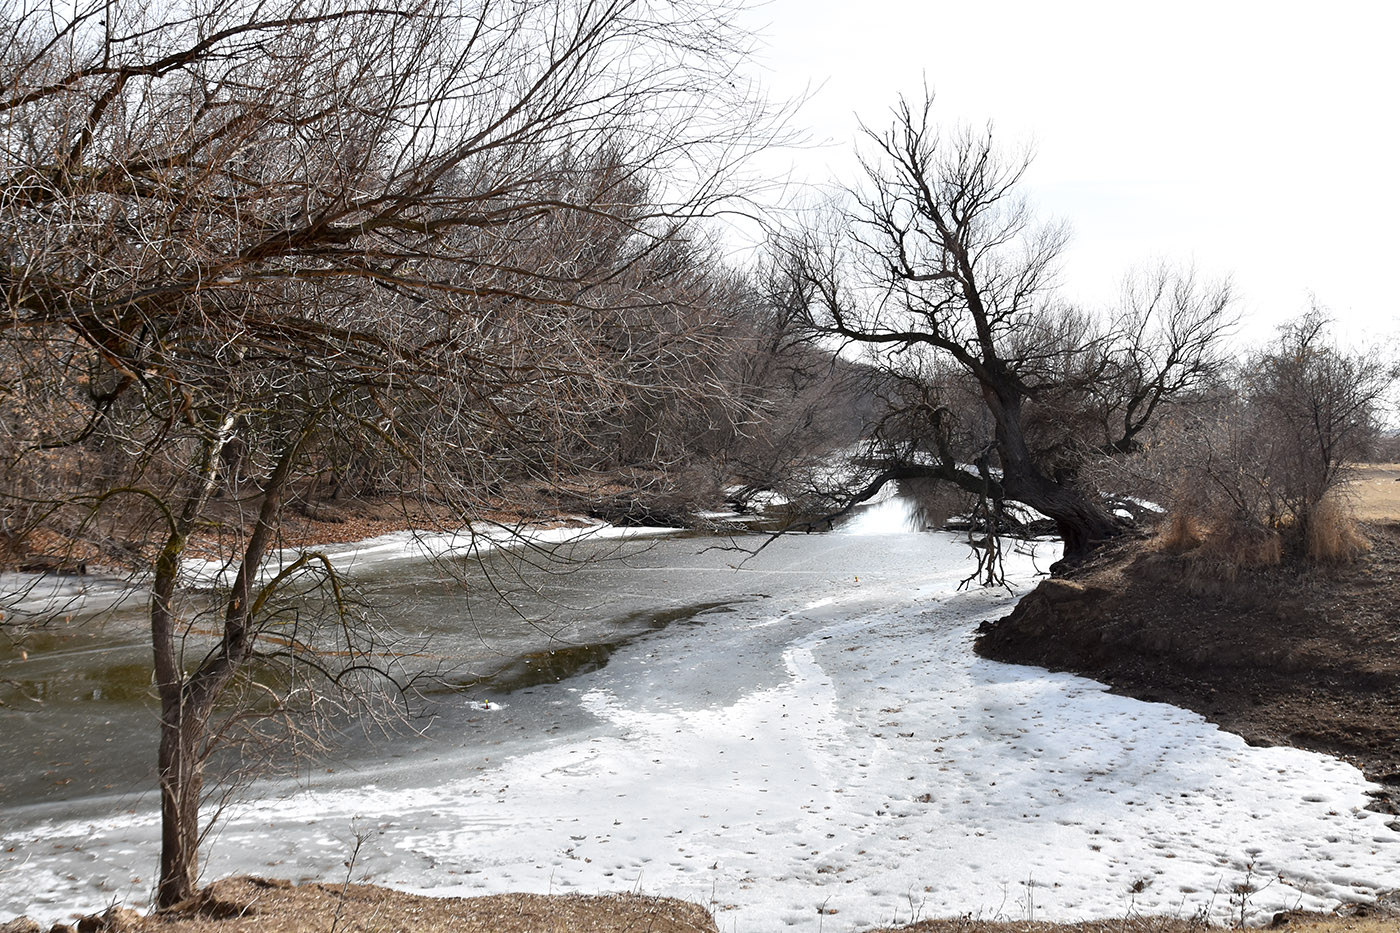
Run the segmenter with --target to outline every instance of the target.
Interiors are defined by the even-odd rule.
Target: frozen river
[[[298,784],[265,784],[225,816],[209,854],[207,877],[244,872],[297,879],[340,880],[356,834],[365,836],[354,878],[436,894],[637,891],[683,897],[711,907],[722,930],[848,929],[938,915],[1070,920],[1138,911],[1259,920],[1284,907],[1327,908],[1400,885],[1400,836],[1365,807],[1367,784],[1356,770],[1327,757],[1290,749],[1256,749],[1179,709],[1112,696],[1090,680],[979,660],[969,646],[977,622],[1005,613],[1014,597],[1005,591],[959,590],[969,567],[966,546],[941,533],[811,535],[781,539],[747,562],[708,539],[679,538],[607,544],[613,559],[550,578],[538,602],[519,601],[533,627],[439,584],[425,564],[399,559],[365,560],[365,588],[415,612],[415,624],[464,670],[502,666],[513,652],[566,643],[605,645],[576,676],[506,692],[504,680],[442,695],[429,736],[358,753]],[[24,793],[8,796],[0,832],[0,921],[23,912],[47,920],[120,901],[139,905],[151,892],[157,847],[155,802],[137,766],[113,767],[153,725],[140,701],[99,703],[72,685],[55,687],[52,712],[85,737],[91,771],[64,800],[31,775]],[[11,760],[51,762],[59,739],[13,710],[2,710],[3,740]],[[1023,588],[1054,555],[1015,558],[1009,569]],[[116,715],[125,736],[104,760],[101,726]]]

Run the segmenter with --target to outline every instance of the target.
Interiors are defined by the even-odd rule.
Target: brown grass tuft
[[[1370,543],[1359,531],[1354,512],[1349,502],[1336,495],[1330,495],[1322,499],[1309,518],[1305,541],[1308,557],[1315,562],[1338,564],[1352,561],[1370,550]]]
[[[1189,589],[1199,595],[1219,595],[1235,583],[1241,571],[1280,564],[1283,554],[1283,542],[1279,531],[1247,521],[1226,519],[1197,532],[1202,538],[1200,545],[1191,550],[1186,560],[1185,581]]]
[[[1205,540],[1206,530],[1204,526],[1196,516],[1185,511],[1177,509],[1172,511],[1163,524],[1156,540],[1157,547],[1171,554],[1180,554],[1200,547]]]
[[[1283,557],[1283,541],[1278,530],[1244,519],[1221,519],[1208,524],[1192,510],[1178,508],[1173,510],[1163,523],[1154,543],[1156,549],[1175,555],[1189,554],[1187,580],[1192,589],[1214,591],[1222,583],[1233,583],[1241,570],[1277,565]]]
[[[1282,538],[1277,530],[1246,521],[1234,521],[1224,520],[1212,528],[1203,547],[1203,555],[1232,567],[1231,577],[1236,570],[1277,565],[1281,562],[1283,554]]]
[[[586,933],[717,933],[716,923],[707,908],[691,902],[633,894],[571,895],[508,894],[466,898],[431,898],[364,884],[293,884],[278,880],[238,877],[217,881],[179,909],[142,918],[124,911],[124,922],[111,933],[325,933],[333,929],[341,933],[548,933],[562,931]]]

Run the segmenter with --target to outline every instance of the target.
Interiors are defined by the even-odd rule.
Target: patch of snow
[[[1048,516],[1034,508],[1021,503],[1008,501],[1004,505],[1004,509],[1007,515],[1026,525],[1036,521],[1046,521],[1050,520]]]
[[[876,497],[852,512],[851,517],[839,525],[836,530],[842,534],[869,535],[904,533],[923,530],[924,523],[915,504],[908,499],[895,494],[894,484],[887,484]]]

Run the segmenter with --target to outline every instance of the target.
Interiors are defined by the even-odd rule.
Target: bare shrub
[[[1195,553],[1194,560],[1224,578],[1232,581],[1240,570],[1277,565],[1283,558],[1283,542],[1279,531],[1256,523],[1226,519],[1209,528],[1201,547]]]
[[[1240,569],[1278,563],[1287,552],[1317,563],[1346,562],[1366,552],[1367,546],[1340,491],[1355,464],[1369,455],[1379,432],[1379,413],[1385,394],[1397,375],[1397,367],[1375,351],[1355,352],[1339,348],[1326,336],[1327,320],[1317,307],[1281,327],[1275,341],[1244,359],[1236,369],[1235,391],[1221,393],[1197,407],[1189,430],[1179,435],[1174,455],[1177,479],[1169,524],[1159,538],[1165,550],[1186,550],[1189,526],[1199,527],[1201,567],[1231,580]]]
[[[1247,361],[1245,393],[1258,430],[1259,453],[1267,470],[1270,486],[1283,516],[1294,522],[1305,540],[1317,509],[1343,481],[1352,465],[1366,458],[1379,432],[1378,419],[1382,398],[1397,374],[1395,365],[1374,352],[1346,352],[1326,338],[1327,319],[1316,305],[1308,313],[1282,326],[1275,342]]]

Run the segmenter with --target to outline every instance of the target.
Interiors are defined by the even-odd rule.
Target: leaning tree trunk
[[[1026,483],[1026,491],[1014,497],[1056,521],[1057,530],[1064,543],[1064,556],[1072,559],[1084,556],[1097,545],[1122,533],[1122,526],[1114,517],[1079,489],[1045,480],[1043,484]]]
[[[1002,482],[1005,497],[1030,506],[1053,520],[1064,543],[1064,556],[1073,559],[1084,556],[1097,545],[1123,532],[1122,524],[1081,488],[1047,477],[1035,462],[1025,441],[1019,393],[1004,387],[985,386],[984,395],[996,422],[997,448],[1003,473]]]

